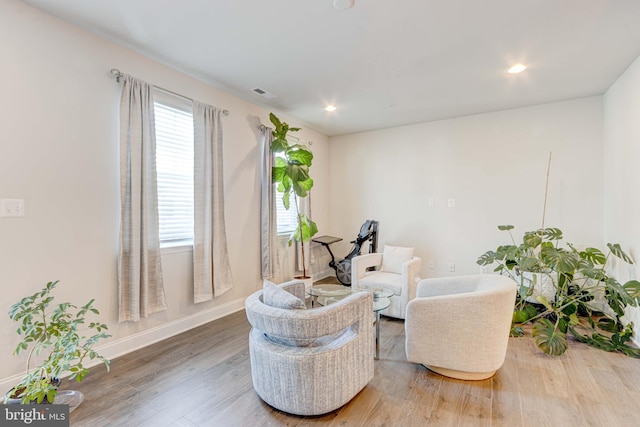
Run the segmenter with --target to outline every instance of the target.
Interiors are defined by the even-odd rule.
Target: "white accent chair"
[[[394,292],[390,299],[391,303],[388,308],[380,312],[383,315],[405,320],[407,303],[415,297],[416,283],[419,279],[418,275],[422,266],[422,260],[418,257],[413,256],[414,249],[389,246],[385,245],[383,253],[374,253],[355,256],[351,261],[351,285],[354,290],[363,289],[384,289]],[[376,270],[367,271],[371,268],[376,268]]]
[[[415,299],[408,303],[405,325],[407,359],[411,362],[418,363],[439,374],[454,378],[466,380],[481,380],[491,377],[503,364],[505,360],[515,302],[517,285],[514,280],[505,276],[489,274],[451,277],[420,280]]]
[[[249,337],[251,371],[254,388],[260,397],[268,404],[287,413],[306,416],[325,414],[339,408],[351,400],[374,378],[374,346],[372,321],[373,299],[370,293],[355,293],[327,306],[310,309],[295,306],[291,301],[292,297],[304,301],[305,291],[303,281],[291,281],[278,286],[286,295],[280,295],[290,309],[265,304],[264,299],[271,300],[267,287],[249,296],[245,302],[247,318],[252,326]]]

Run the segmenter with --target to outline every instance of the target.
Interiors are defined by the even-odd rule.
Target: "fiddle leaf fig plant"
[[[42,290],[15,303],[9,310],[9,318],[18,323],[17,333],[23,338],[13,353],[17,355],[27,351],[26,370],[25,376],[8,394],[8,398],[21,399],[22,403],[34,402],[39,403],[45,402],[53,403],[61,377],[69,372],[69,379],[75,379],[78,383],[90,372],[86,364],[88,360],[99,359],[109,370],[109,361],[94,350],[93,346],[102,339],[110,337],[106,332],[107,325],[97,322],[87,322],[87,315],[98,315],[99,311],[93,305],[93,299],[81,307],[65,302],[51,308],[54,298],[51,294],[59,281],[47,283]],[[31,368],[32,359],[44,353],[48,354],[35,369]],[[91,332],[89,337],[83,335],[82,326]]]
[[[516,243],[512,233],[513,225],[502,225],[497,228],[510,234],[511,243],[486,252],[478,258],[477,263],[482,266],[497,265],[493,271],[511,276],[518,284],[516,307],[513,318],[512,336],[524,335],[521,324],[528,322],[533,323],[532,335],[537,346],[547,354],[555,356],[563,354],[568,347],[567,334],[574,336],[578,341],[606,351],[617,351],[636,358],[640,358],[640,350],[629,343],[633,334],[633,323],[624,323],[622,319],[628,306],[637,307],[640,303],[640,281],[631,280],[623,284],[608,275],[605,267],[612,256],[632,265],[632,260],[622,249],[619,244],[607,244],[608,252],[590,247],[580,251],[571,244],[562,245],[563,233],[559,228],[547,228],[525,232],[521,243]],[[529,302],[537,286],[541,285],[533,273],[546,276],[553,281],[553,293],[550,297],[546,295],[536,295],[533,303]]]
[[[314,184],[308,173],[312,164],[313,154],[307,147],[299,144],[289,144],[287,137],[288,132],[297,132],[301,128],[293,128],[270,112],[270,120],[275,128],[272,132],[273,138],[271,145],[271,151],[277,154],[272,171],[272,181],[278,185],[278,191],[283,193],[282,199],[285,209],[290,209],[291,193],[295,195],[294,202],[297,218],[297,227],[290,236],[289,245],[295,240],[300,243],[309,242],[318,231],[317,226],[308,216],[300,212],[299,201],[307,196]],[[307,278],[304,245],[301,248],[303,272],[303,276]]]

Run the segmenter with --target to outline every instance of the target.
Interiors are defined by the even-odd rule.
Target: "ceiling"
[[[22,0],[38,8],[194,76],[258,105],[297,118],[305,125],[331,136],[603,94],[640,53],[640,0],[356,0],[352,9],[336,10],[328,0]],[[519,61],[529,68],[517,76],[506,73],[506,69]],[[278,96],[270,101],[252,92],[256,87]],[[339,108],[331,114],[323,109],[330,102]]]

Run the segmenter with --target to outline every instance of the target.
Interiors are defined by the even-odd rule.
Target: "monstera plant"
[[[610,257],[616,257],[627,263],[634,263],[618,244],[607,244],[607,252],[591,247],[579,251],[571,244],[562,244],[563,234],[559,228],[545,228],[524,233],[522,243],[517,243],[510,232],[514,227],[509,224],[497,227],[503,231],[507,231],[511,237],[511,243],[486,252],[476,261],[480,266],[497,265],[494,271],[511,276],[519,284],[512,334],[518,336],[524,333],[520,325],[527,322],[533,323],[532,335],[537,346],[547,354],[555,356],[563,354],[568,347],[567,334],[571,334],[576,340],[606,351],[618,351],[633,357],[640,358],[640,350],[629,343],[633,334],[633,323],[623,323],[622,319],[628,306],[637,307],[640,303],[640,282],[632,280],[622,284],[607,274],[605,267]],[[526,279],[526,272],[542,273],[553,279],[554,298],[538,294],[532,303],[528,302],[534,292],[536,283]]]
[[[303,278],[308,278],[306,269],[304,243],[309,242],[318,231],[316,224],[305,214],[300,211],[300,200],[307,197],[313,185],[313,181],[309,175],[309,169],[312,165],[313,153],[306,147],[299,144],[289,144],[287,137],[288,132],[297,132],[301,128],[291,128],[287,123],[282,121],[271,112],[270,119],[275,128],[272,132],[273,138],[271,149],[276,155],[275,164],[272,169],[272,181],[278,185],[278,191],[283,193],[282,199],[285,209],[290,209],[291,194],[295,194],[294,203],[297,219],[297,226],[289,240],[289,246],[294,240],[301,243]]]

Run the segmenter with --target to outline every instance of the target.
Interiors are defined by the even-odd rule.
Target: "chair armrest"
[[[402,295],[407,295],[407,301],[410,301],[416,297],[416,276],[420,273],[422,266],[422,262],[421,258],[417,257],[413,257],[412,259],[402,264],[401,277],[402,275],[401,281],[403,289],[402,290]]]
[[[252,326],[268,334],[285,338],[301,339],[310,338],[316,338],[342,331],[347,327],[359,321],[370,321],[373,308],[373,299],[371,293],[354,293],[332,304],[319,308],[298,310],[282,309],[266,305],[259,299],[263,291],[258,291],[247,298],[245,302],[246,315]]]
[[[357,256],[351,259],[351,285],[353,289],[358,289],[359,280],[364,277],[366,272],[368,268],[381,266],[382,262],[382,253],[371,253]]]

